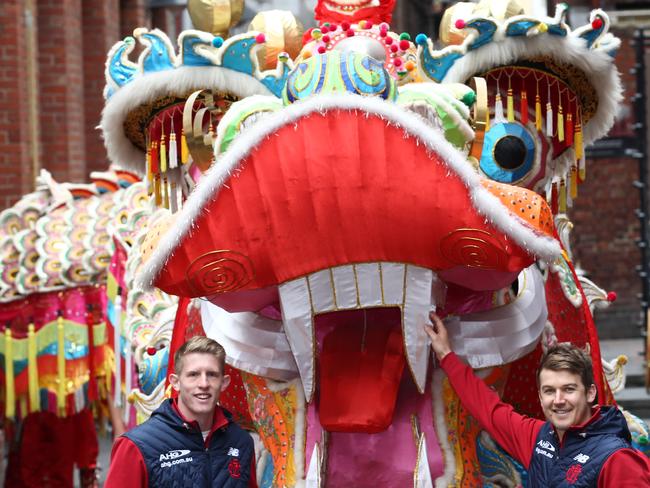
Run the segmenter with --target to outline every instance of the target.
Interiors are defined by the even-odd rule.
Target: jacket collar
[[[231,420],[229,413],[224,410],[221,406],[217,405],[214,411],[212,426],[210,430],[210,435],[215,431],[228,425]],[[165,401],[169,407],[184,425],[200,430],[198,422],[193,420],[189,420],[184,417],[177,405],[178,399],[176,398],[172,398]]]

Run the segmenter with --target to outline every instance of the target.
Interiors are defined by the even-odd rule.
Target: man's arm
[[[463,363],[451,350],[446,329],[440,319],[432,312],[431,317],[434,326],[425,328],[431,340],[433,349],[454,390],[457,394],[462,404],[479,423],[483,429],[487,431],[499,445],[527,468],[530,461],[536,438],[544,422],[518,414],[511,405],[501,401],[497,393],[475,376],[471,368]]]
[[[623,488],[633,488],[650,487],[650,461],[647,456],[634,449],[621,449],[610,456],[602,467],[598,480],[598,488],[608,488],[612,487]]]
[[[120,437],[116,439],[112,449],[111,460],[104,487],[109,488],[137,487],[144,488],[148,487],[148,472],[141,453],[135,444],[129,439],[125,437]]]
[[[248,483],[249,488],[258,488],[257,482],[256,469],[256,457],[254,453],[251,460],[250,472],[249,483],[249,485]]]

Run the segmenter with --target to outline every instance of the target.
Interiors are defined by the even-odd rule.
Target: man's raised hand
[[[432,311],[429,316],[433,325],[432,326],[426,325],[425,329],[431,340],[432,344],[432,348],[438,360],[441,361],[446,355],[452,351],[448,337],[447,331],[441,319]]]

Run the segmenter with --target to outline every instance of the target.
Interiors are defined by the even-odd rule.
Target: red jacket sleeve
[[[139,487],[144,488],[148,487],[148,473],[141,452],[131,440],[125,437],[118,437],[113,446],[111,456],[111,460],[104,487],[107,488]]]
[[[527,469],[531,458],[537,436],[544,423],[543,421],[527,417],[517,413],[512,406],[501,401],[497,393],[486,385],[483,381],[476,377],[470,367],[461,362],[457,355],[453,352],[446,355],[441,362],[441,367],[447,375],[451,384],[462,404],[479,423],[483,429],[487,431],[497,443]]]
[[[608,458],[601,470],[598,480],[598,488],[607,488],[611,487],[624,488],[633,488],[650,487],[650,461],[647,456],[634,449],[630,448],[617,451]]]
[[[249,482],[249,488],[258,488],[256,477],[256,456],[253,454],[251,461],[250,473]]]

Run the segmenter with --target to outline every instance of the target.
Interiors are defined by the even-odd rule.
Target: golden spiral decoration
[[[242,288],[252,281],[254,277],[253,264],[247,256],[230,250],[220,250],[207,253],[195,259],[190,265],[186,273],[186,279],[191,289],[200,295],[208,295],[231,292]]]
[[[477,229],[459,229],[450,233],[442,239],[440,246],[441,252],[446,259],[454,264],[486,269],[497,269],[502,267],[508,259],[508,254],[499,241],[489,233],[485,231]]]

